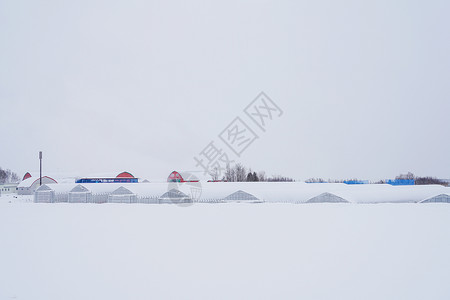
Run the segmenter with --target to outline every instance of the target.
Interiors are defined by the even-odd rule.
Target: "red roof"
[[[195,176],[193,176],[193,174],[185,172],[181,172],[173,171],[169,176],[167,179],[168,182],[199,182],[199,179]]]
[[[31,187],[34,183],[39,181],[40,178],[39,177],[35,179],[30,177],[26,179],[28,180],[24,180],[17,186],[20,188],[27,187]],[[54,182],[55,183],[57,183],[58,182],[54,179],[50,177],[46,176],[42,176],[42,179],[44,179],[46,178]]]
[[[22,181],[23,180],[28,179],[28,178],[32,177],[30,173],[28,171],[23,177]]]
[[[123,172],[119,174],[115,177],[118,178],[135,178],[131,173],[127,172]]]
[[[173,171],[169,176],[167,180],[169,182],[175,181],[182,182],[184,181],[182,177],[177,171]]]

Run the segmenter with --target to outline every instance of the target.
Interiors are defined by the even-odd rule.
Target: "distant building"
[[[136,178],[130,173],[125,171],[121,173],[116,176],[116,178]]]
[[[92,192],[90,191],[85,187],[79,184],[69,191],[68,196],[68,202],[71,203],[90,203],[92,200]]]
[[[20,195],[30,195],[34,193],[36,189],[40,186],[40,178],[38,177],[28,177],[24,180],[23,180],[18,184],[17,189],[17,193]],[[42,179],[42,184],[54,183],[58,183],[57,182],[56,180],[52,178],[47,176],[43,176]]]
[[[424,200],[419,203],[434,203],[438,202],[443,203],[450,203],[450,195],[445,194],[441,194]]]
[[[5,183],[0,185],[0,195],[10,194],[17,193],[17,189],[18,183]]]
[[[137,203],[137,195],[128,189],[122,186],[111,192],[108,196],[108,202],[111,203]]]
[[[138,183],[138,178],[134,177],[131,173],[127,172],[123,172],[114,177],[97,177],[85,178],[81,178],[75,181],[75,183]]]
[[[180,172],[174,171],[168,176],[167,181],[168,182],[199,182],[199,178],[198,178],[194,175],[188,172]]]
[[[388,179],[387,181],[386,179],[386,184],[395,185],[393,186],[408,185],[415,185],[415,180],[413,179],[393,179],[395,180]]]
[[[254,203],[258,203],[263,202],[263,201],[254,196],[254,195],[244,191],[240,190],[237,191],[227,196],[222,199],[223,202],[231,202],[238,203],[243,202]]]

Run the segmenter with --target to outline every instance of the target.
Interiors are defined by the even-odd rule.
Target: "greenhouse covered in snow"
[[[72,184],[45,184],[38,188],[34,195],[34,201],[42,203],[64,202],[71,203],[148,203],[159,204],[206,203],[259,203],[263,202],[300,204],[307,203],[411,203],[450,202],[450,188],[438,185],[416,186],[395,186],[384,184],[360,185],[349,185],[338,183],[330,183],[315,185],[298,182],[208,182],[201,183],[195,182],[170,182],[168,183],[130,183],[126,184],[120,183],[98,184],[94,183]]]
[[[450,196],[447,194],[441,194],[436,196],[424,200],[420,202],[422,203],[442,203],[450,203]]]
[[[92,192],[85,187],[79,184],[69,191],[68,196],[68,202],[71,203],[90,203],[92,200]]]

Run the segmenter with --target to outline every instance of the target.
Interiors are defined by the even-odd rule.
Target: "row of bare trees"
[[[221,180],[231,182],[248,182],[269,181],[273,182],[276,181],[295,181],[291,178],[278,175],[267,177],[264,171],[254,172],[251,168],[247,168],[240,163],[237,163],[232,166],[229,164],[227,164],[224,174],[221,174],[220,170],[216,168],[212,170],[209,174],[213,181],[217,181]]]
[[[20,180],[17,174],[8,169],[4,170],[0,167],[0,184],[11,183],[16,183],[20,181]]]

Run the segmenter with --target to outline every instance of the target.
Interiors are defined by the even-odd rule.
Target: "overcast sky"
[[[94,173],[129,171],[137,176],[151,179],[166,178],[171,170],[198,170],[194,158],[211,142],[234,159],[256,170],[265,170],[268,175],[280,174],[302,180],[312,177],[377,179],[388,178],[410,171],[417,175],[450,178],[450,32],[450,1],[116,1],[0,1],[0,35],[1,167],[10,169],[22,176],[25,171],[38,170],[38,150],[44,151],[44,166],[47,171],[86,175]],[[218,136],[237,116],[259,136],[238,158]],[[264,133],[242,111],[262,90],[284,111],[280,117],[272,117]]]

